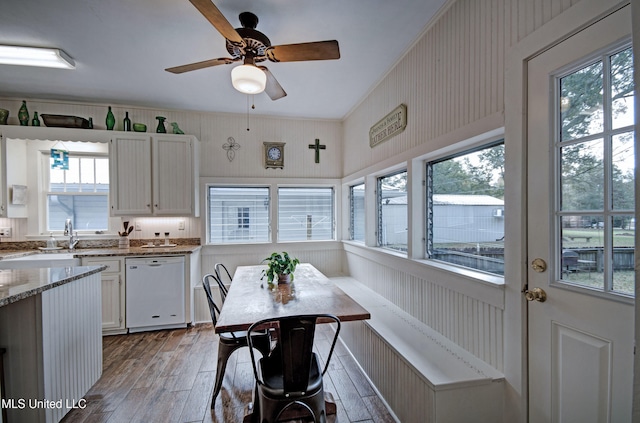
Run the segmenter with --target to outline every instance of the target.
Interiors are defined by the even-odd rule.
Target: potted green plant
[[[274,280],[277,280],[279,284],[292,282],[294,279],[294,273],[296,266],[301,262],[296,258],[291,258],[287,252],[280,253],[275,252],[270,256],[262,260],[263,263],[267,262],[267,269],[263,270],[261,281],[266,275],[268,284],[272,284]]]

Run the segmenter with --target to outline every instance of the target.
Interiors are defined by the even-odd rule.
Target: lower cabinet
[[[102,291],[102,327],[103,335],[118,334],[126,333],[125,318],[125,288],[124,257],[106,257],[104,258],[82,258],[82,265],[102,265],[107,266],[107,269],[101,273]]]

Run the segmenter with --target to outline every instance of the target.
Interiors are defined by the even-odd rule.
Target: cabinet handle
[[[157,203],[156,205],[155,203],[154,207],[157,208],[159,208]]]
[[[152,206],[149,204],[147,204],[146,207],[149,208]]]

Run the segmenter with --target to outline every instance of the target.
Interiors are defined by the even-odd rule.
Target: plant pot
[[[291,275],[289,274],[279,274],[278,277],[278,284],[289,284],[291,280]]]

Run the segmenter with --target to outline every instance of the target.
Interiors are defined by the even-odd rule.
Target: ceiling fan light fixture
[[[75,69],[75,63],[63,50],[52,48],[44,48],[0,45],[0,64],[19,65],[26,66],[45,67],[67,69]]]
[[[232,69],[231,74],[232,84],[235,89],[244,94],[257,94],[263,92],[265,88],[267,78],[265,72],[254,65],[248,64],[237,66]]]

